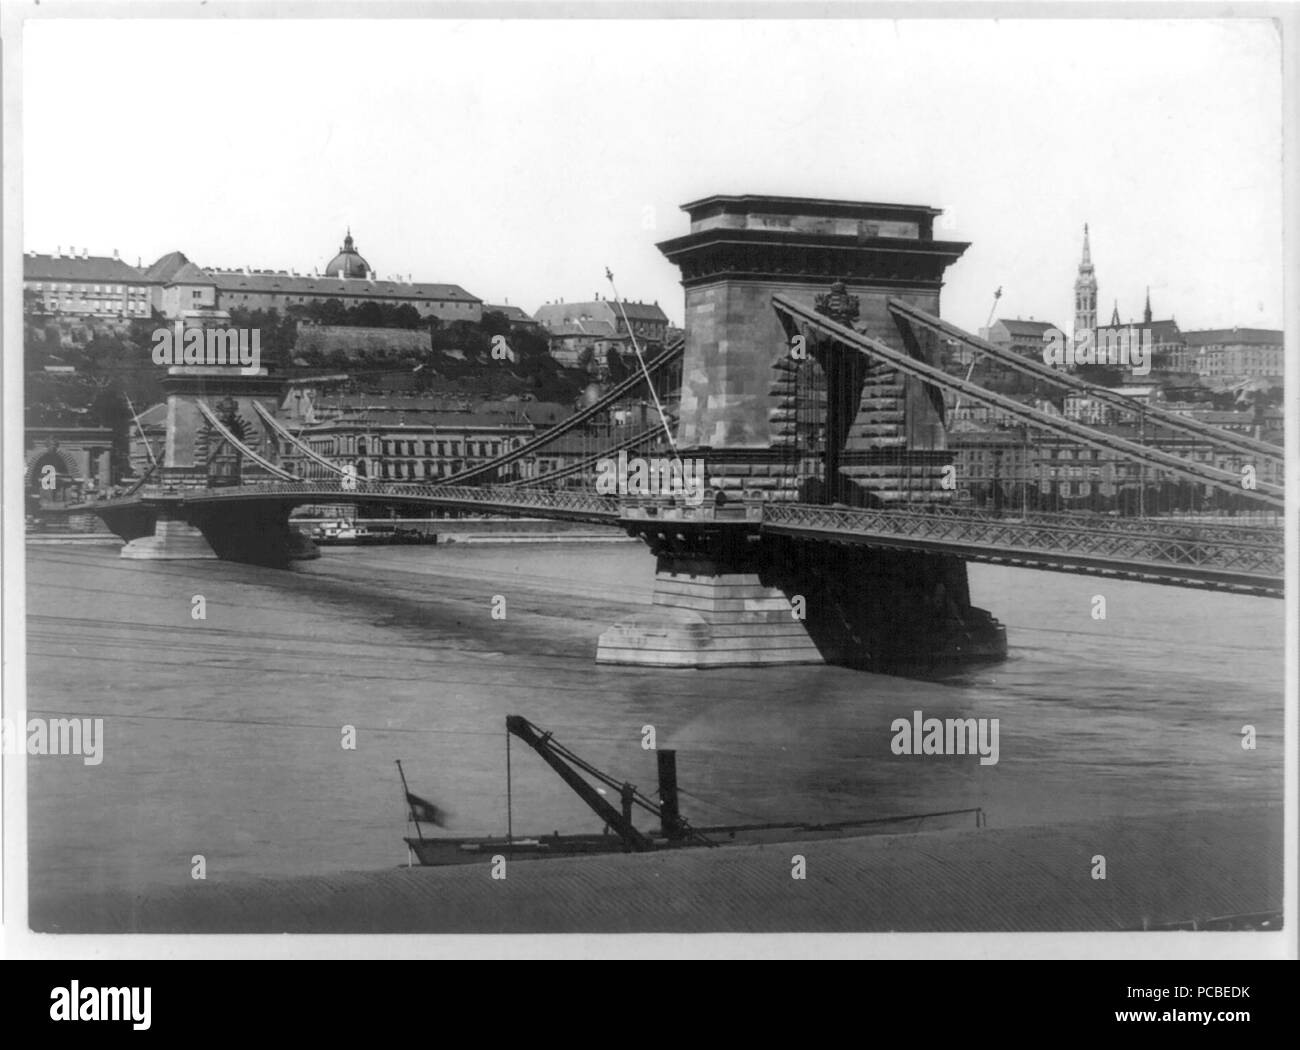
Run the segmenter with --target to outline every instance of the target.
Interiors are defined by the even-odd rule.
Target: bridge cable
[[[517,479],[504,483],[507,488],[532,486],[555,480],[559,480],[577,473],[611,455],[638,447],[646,443],[660,428],[651,427],[639,433],[590,455],[586,455],[578,462],[534,477]]]
[[[303,442],[297,438],[285,427],[260,402],[253,400],[253,406],[255,411],[270,428],[308,458],[339,476],[349,476],[347,471],[338,467],[311,449]]]
[[[613,274],[607,265],[605,274],[614,292],[615,302],[619,309],[632,342],[635,353],[655,404],[668,441],[673,458],[679,459],[674,436],[669,426],[661,403],[649,374],[636,336],[628,319],[615,284]]]
[[[283,480],[301,481],[296,475],[284,470],[258,454],[242,441],[228,428],[220,420],[202,398],[195,401],[201,413],[220,436],[260,466]]]
[[[950,375],[943,370],[817,313],[780,293],[772,295],[772,303],[785,324],[792,326],[805,325],[870,357],[878,357],[908,375],[925,380],[941,388],[963,391],[970,397],[1048,430],[1099,449],[1120,453],[1137,462],[1172,472],[1237,495],[1279,506],[1285,506],[1284,489],[1271,483],[1257,482],[1255,490],[1243,490],[1239,477],[1228,471],[1213,468],[1054,416]]]
[[[534,452],[549,444],[611,405],[636,388],[642,381],[642,376],[638,373],[620,382],[593,404],[562,421],[531,440],[496,458],[453,475],[437,479],[431,483],[438,485],[462,484],[471,479],[497,469]],[[685,340],[676,340],[665,348],[663,352],[649,363],[646,370],[652,375],[681,357]]]
[[[975,336],[902,300],[892,298],[887,302],[890,312],[911,324],[915,323],[937,334],[947,335],[1022,373],[1059,387],[1084,392],[1129,415],[1139,415],[1144,412],[1147,417],[1171,429],[1207,439],[1213,443],[1240,452],[1248,452],[1278,461],[1284,460],[1284,450],[1272,444],[1234,433],[1154,405],[1138,405],[1131,399],[1108,388],[1095,385],[1022,356],[1013,351]]]

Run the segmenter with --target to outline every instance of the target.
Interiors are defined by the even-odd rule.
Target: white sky
[[[1103,320],[1117,297],[1123,319],[1139,316],[1147,283],[1157,318],[1173,314],[1182,327],[1282,326],[1282,103],[1279,41],[1268,21],[1153,21],[284,21],[184,21],[27,21],[23,56],[24,248],[42,251],[73,245],[146,263],[176,248],[199,264],[309,270],[330,259],[350,222],[358,247],[378,273],[457,283],[486,300],[524,306],[607,293],[603,270],[610,265],[624,297],[659,301],[676,324],[683,314],[678,275],[654,244],[688,231],[681,203],[715,193],[772,193],[935,205],[946,208],[955,226],[936,234],[973,244],[948,275],[942,313],[971,330],[984,323],[996,286],[1004,287],[999,315],[1043,318],[1069,328],[1083,222],[1090,222]]]

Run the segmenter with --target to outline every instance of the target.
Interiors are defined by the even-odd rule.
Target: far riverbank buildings
[[[1089,227],[1085,224],[1082,254],[1074,286],[1074,332],[1093,331],[1097,345],[1114,345],[1107,333],[1133,330],[1143,345],[1151,345],[1151,372],[1228,382],[1266,379],[1279,385],[1284,374],[1283,331],[1268,329],[1237,328],[1182,332],[1174,318],[1154,319],[1148,287],[1141,320],[1121,320],[1117,299],[1113,301],[1109,322],[1102,325],[1098,311],[1099,287],[1091,252]],[[1040,360],[1047,333],[1056,329],[1049,322],[1019,319],[1000,319],[980,331],[980,335],[1025,357]],[[986,361],[982,366],[986,375],[1011,375],[1004,369]],[[970,351],[959,351],[958,364],[967,365],[978,355]]]
[[[24,283],[28,308],[42,313],[123,320],[149,317],[152,308],[173,320],[193,311],[245,309],[286,311],[290,307],[335,300],[348,307],[370,302],[412,306],[425,319],[480,322],[484,301],[455,284],[415,282],[399,276],[381,279],[359,253],[349,230],[341,247],[321,271],[306,275],[293,271],[199,267],[178,250],[163,256],[147,268],[131,267],[115,255],[112,259],[59,249],[53,256],[29,252],[24,258]]]

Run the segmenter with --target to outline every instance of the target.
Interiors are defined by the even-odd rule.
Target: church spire
[[[1118,313],[1117,300],[1115,300],[1113,310],[1112,317],[1110,323],[1111,326],[1121,326],[1121,321]]]
[[[1146,287],[1146,295],[1144,311],[1144,323],[1149,324],[1152,322],[1152,311],[1151,307],[1149,286]]]
[[[1097,283],[1090,255],[1089,225],[1085,224],[1082,256],[1075,284],[1075,314],[1074,331],[1093,330],[1097,327]]]

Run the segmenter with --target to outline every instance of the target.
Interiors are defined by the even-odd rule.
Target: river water
[[[659,747],[677,747],[684,813],[696,824],[787,819],[845,819],[981,806],[994,826],[1281,801],[1282,791],[1283,602],[986,565],[970,567],[972,598],[1008,625],[1010,659],[941,680],[898,679],[826,666],[667,672],[594,665],[599,630],[650,601],[654,559],[635,542],[527,543],[336,549],[286,572],[222,562],[121,561],[115,547],[32,547],[28,555],[28,715],[104,718],[104,759],[93,767],[74,755],[29,759],[30,880],[33,894],[188,884],[194,855],[203,855],[209,879],[383,868],[405,862],[405,809],[395,761],[401,758],[412,790],[450,811],[449,834],[505,833],[505,715],[522,714],[591,762],[652,792],[656,782],[654,754],[641,748],[643,726],[654,726]],[[600,830],[595,817],[532,752],[515,740],[512,756],[514,832]],[[902,756],[891,753],[891,722],[919,710],[926,716],[999,719],[999,762],[988,766],[969,756]],[[1257,749],[1240,746],[1246,724],[1256,727]],[[1106,597],[1106,619],[1093,619],[1094,595]],[[195,595],[203,595],[207,619],[192,618]],[[491,616],[496,596],[505,598],[505,619]],[[343,748],[346,726],[355,728],[355,749]]]

